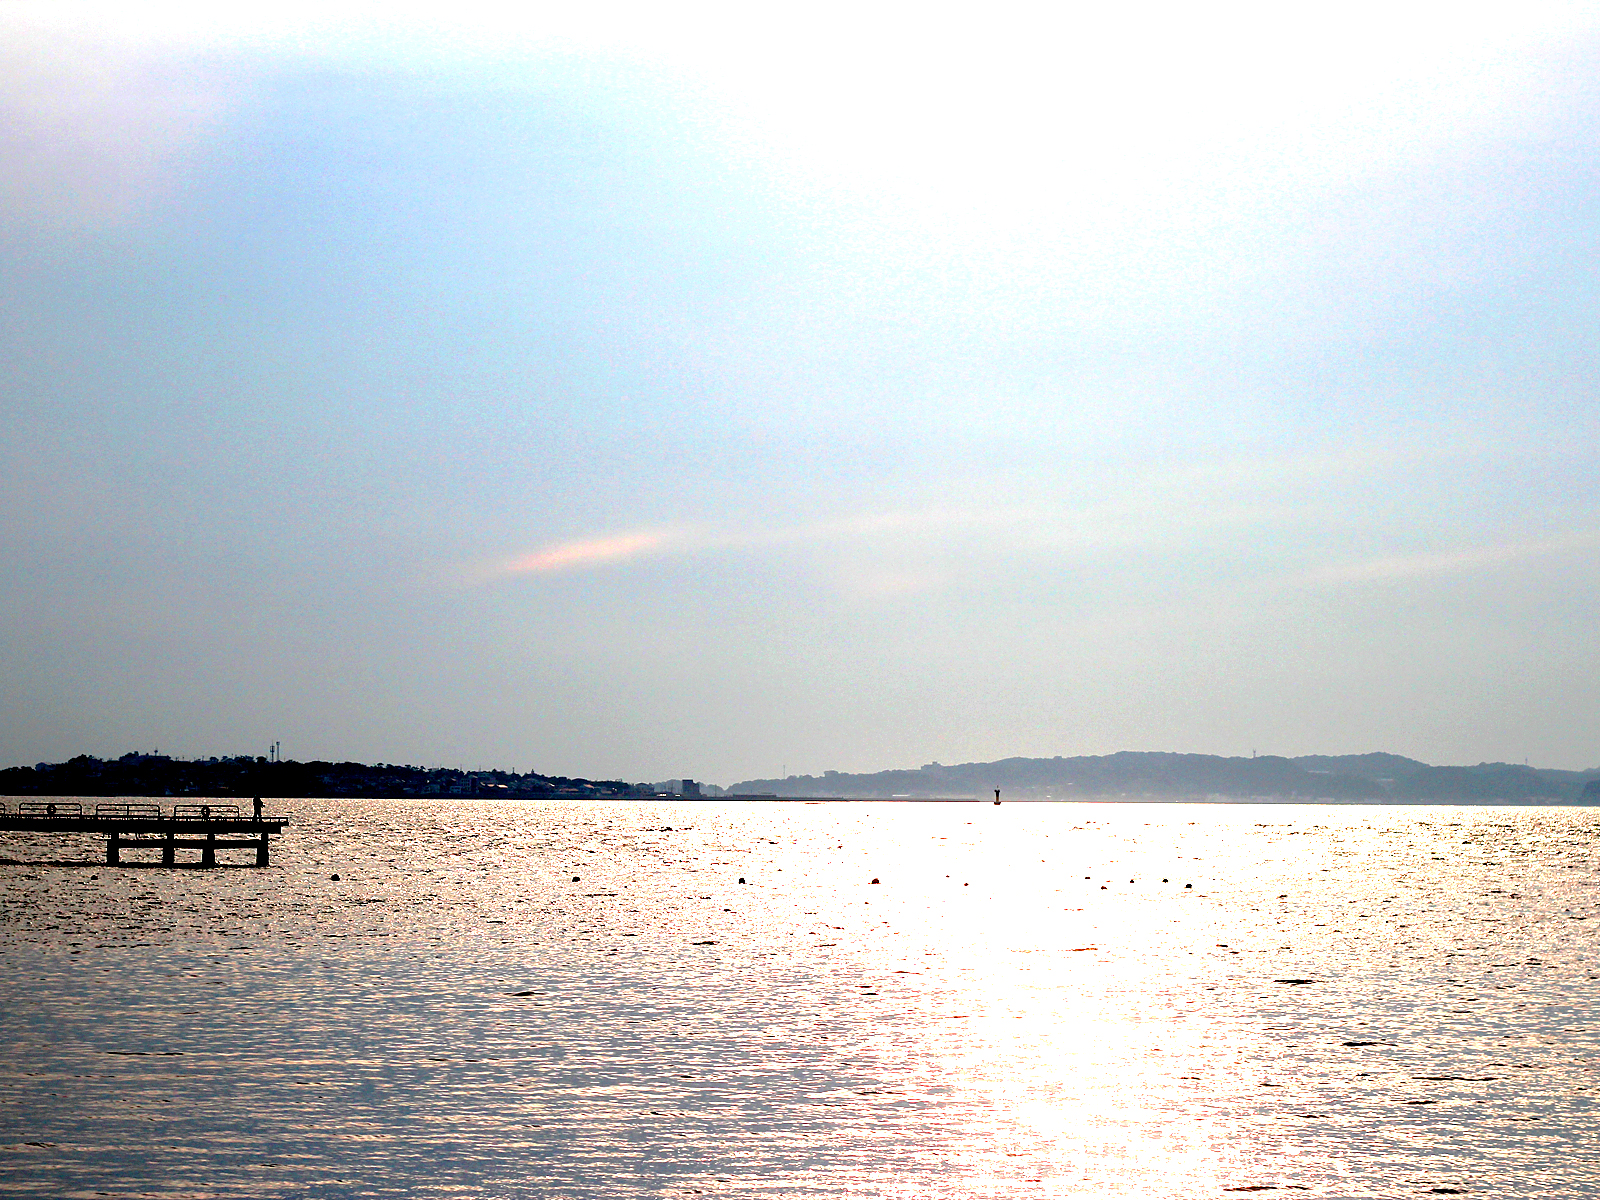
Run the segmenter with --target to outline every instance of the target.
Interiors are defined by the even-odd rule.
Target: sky
[[[0,766],[145,750],[387,761],[638,780],[743,778],[1134,749],[1230,754],[1399,753],[1437,763],[1600,764],[1600,405],[1596,405],[1600,16],[1585,4],[661,5],[121,5],[8,3],[0,22]]]

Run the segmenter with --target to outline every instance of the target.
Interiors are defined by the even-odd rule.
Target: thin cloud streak
[[[551,544],[529,553],[501,560],[472,574],[476,582],[485,583],[511,577],[596,569],[646,558],[695,554],[718,550],[755,548],[863,538],[881,535],[926,533],[958,528],[1020,523],[1033,515],[1017,510],[934,509],[922,512],[892,512],[831,519],[771,529],[736,529],[696,526],[636,530]]]
[[[1122,492],[1086,502],[997,504],[984,506],[940,506],[859,513],[776,527],[740,528],[703,523],[629,530],[559,542],[484,565],[469,574],[479,584],[511,577],[595,569],[647,558],[692,555],[721,550],[759,548],[892,537],[904,540],[962,531],[1011,532],[1021,546],[1048,553],[1168,543],[1199,530],[1260,523],[1281,517],[1280,505],[1223,503],[1223,493],[1236,490],[1240,481],[1269,482],[1370,468],[1368,457],[1322,456],[1313,463],[1298,456],[1266,468],[1259,460],[1213,464],[1176,474],[1166,470],[1136,477]]]
[[[1009,529],[1020,536],[1020,546],[1047,553],[1171,540],[1204,521],[1185,521],[1170,515],[1143,528],[1116,528],[1103,506],[1091,512],[1044,512],[1026,505],[991,509],[935,509],[919,512],[892,512],[831,519],[772,529],[733,529],[698,526],[637,530],[557,543],[489,565],[471,574],[472,582],[482,586],[510,578],[596,570],[651,558],[686,557],[717,551],[867,540],[889,536],[900,540],[967,530],[997,534]],[[1575,533],[1526,542],[1390,555],[1324,565],[1286,577],[1291,584],[1325,587],[1432,578],[1493,569],[1544,556],[1589,550],[1600,544],[1600,533]],[[928,580],[904,575],[904,567],[892,576],[873,576],[861,590],[872,593],[924,590]],[[1262,519],[1260,512],[1248,511],[1221,517],[1221,523],[1251,524]]]
[[[1508,566],[1525,559],[1591,549],[1600,537],[1580,532],[1514,542],[1365,556],[1346,540],[1340,560],[1306,568],[1304,555],[1344,527],[1353,489],[1360,493],[1405,465],[1409,479],[1421,464],[1465,463],[1487,457],[1490,447],[1470,429],[1455,429],[1430,441],[1413,436],[1271,455],[1233,456],[1140,472],[1094,494],[868,511],[780,524],[699,521],[599,533],[484,562],[466,573],[467,586],[489,586],[504,580],[621,568],[644,561],[823,546],[837,559],[836,580],[845,591],[864,597],[932,591],[949,578],[950,555],[966,560],[991,554],[1029,564],[1028,569],[1063,569],[1070,562],[1121,575],[1154,556],[1186,561],[1220,547],[1237,548],[1245,538],[1266,557],[1253,568],[1260,579],[1294,587],[1336,588],[1461,575]]]
[[[1506,565],[1526,559],[1595,547],[1600,538],[1597,534],[1573,534],[1533,542],[1389,556],[1319,567],[1300,575],[1300,582],[1315,584],[1342,584],[1379,582],[1465,573]]]
[[[563,542],[504,562],[490,577],[547,573],[604,566],[662,552],[683,544],[686,540],[682,531],[656,530],[642,530],[627,533]]]

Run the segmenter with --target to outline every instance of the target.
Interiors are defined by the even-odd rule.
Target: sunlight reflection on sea
[[[0,844],[0,924],[8,1053],[0,1069],[0,1185],[11,1195],[228,1196],[1193,1196],[1600,1195],[1593,1110],[1600,1065],[1596,1007],[1594,809],[1043,804],[298,802],[269,870],[106,869],[98,847],[10,835]]]

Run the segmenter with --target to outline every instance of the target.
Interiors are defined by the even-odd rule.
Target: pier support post
[[[216,866],[215,853],[215,831],[207,831],[206,844],[202,847],[201,867],[212,867]]]
[[[269,866],[268,834],[264,831],[260,834],[255,862],[257,867],[265,867]]]
[[[120,846],[119,833],[115,828],[108,832],[106,848],[106,865],[111,866],[120,866]]]
[[[175,829],[169,826],[165,832],[165,839],[162,851],[162,866],[175,866]]]

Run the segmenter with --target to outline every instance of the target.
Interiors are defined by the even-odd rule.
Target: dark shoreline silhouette
[[[108,761],[83,754],[63,763],[0,769],[0,795],[159,797],[174,796],[295,798],[344,796],[378,798],[499,796],[620,798],[654,794],[648,785],[500,771],[479,771],[349,762],[273,760],[243,756],[197,759],[131,753]]]

